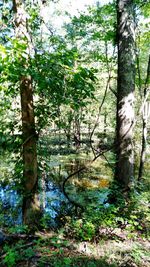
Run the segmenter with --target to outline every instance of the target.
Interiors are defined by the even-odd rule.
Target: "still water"
[[[50,216],[50,224],[54,225],[59,216],[70,214],[70,210],[72,210],[72,205],[65,196],[63,190],[63,182],[71,173],[77,172],[76,175],[70,177],[65,184],[65,190],[70,199],[86,208],[90,206],[93,207],[97,207],[102,204],[107,205],[105,204],[109,190],[108,188],[113,176],[112,168],[108,165],[105,159],[99,158],[91,164],[91,161],[93,157],[92,153],[85,153],[85,148],[76,151],[73,147],[70,151],[66,150],[66,145],[56,143],[50,145],[43,141],[39,146],[39,155],[40,169],[39,196],[41,207],[46,215]],[[7,225],[21,224],[22,220],[22,210],[21,212],[22,198],[15,188],[15,184],[14,179],[10,176],[5,183],[3,182],[0,187],[0,202],[1,220]],[[113,155],[109,152],[109,162],[113,163]],[[77,170],[85,166],[87,167],[81,172]],[[5,164],[5,172],[7,169],[9,164]]]

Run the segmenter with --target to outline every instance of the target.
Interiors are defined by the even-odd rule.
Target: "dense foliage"
[[[149,262],[148,257],[147,240],[149,236],[149,214],[150,164],[149,135],[150,127],[149,118],[150,112],[149,87],[150,83],[149,24],[150,4],[146,1],[129,1],[134,5],[135,43],[130,42],[135,54],[135,77],[134,132],[131,149],[134,154],[133,168],[134,172],[132,179],[124,178],[118,183],[116,172],[118,147],[122,144],[116,139],[116,114],[118,110],[117,103],[119,97],[118,84],[118,25],[116,4],[122,1],[112,1],[108,4],[102,4],[100,0],[94,5],[89,7],[78,15],[72,17],[69,13],[58,10],[58,1],[8,1],[0,1],[1,12],[0,17],[0,129],[0,214],[0,244],[2,251],[0,258],[2,266],[25,266],[29,264],[37,266],[115,266],[148,266]],[[120,252],[120,257],[111,247],[110,240],[123,242],[131,240],[135,243],[127,254],[129,258],[124,262],[123,255],[124,251]],[[30,114],[31,109],[35,125],[29,124],[28,129],[33,128],[26,137],[23,128],[29,122],[23,120],[25,111]],[[61,32],[53,24],[53,20],[62,13],[68,20],[61,27]],[[31,91],[31,98],[27,97],[27,103],[28,110],[23,110],[22,85],[26,88],[25,93]],[[55,11],[51,18],[43,17],[44,12],[49,12],[53,3]],[[106,246],[106,251],[97,252],[94,243]],[[37,159],[36,179],[33,174],[33,149],[35,162]],[[83,247],[80,251],[78,247],[78,241]],[[124,72],[130,69],[124,64]],[[28,182],[27,170],[31,178]],[[40,215],[35,212],[39,207]],[[126,107],[123,113],[129,112]],[[41,235],[35,231],[43,231]],[[141,243],[145,241],[143,249]],[[131,71],[127,75],[131,77]],[[130,152],[128,148],[127,158]],[[74,240],[73,246],[70,240]],[[114,254],[114,260],[110,257]],[[25,31],[21,32],[22,26]],[[122,171],[119,166],[118,172]],[[33,186],[29,187],[30,181]],[[31,83],[27,86],[29,79]],[[29,147],[25,148],[27,143]]]

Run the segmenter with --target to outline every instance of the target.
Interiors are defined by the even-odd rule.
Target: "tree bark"
[[[23,180],[22,182],[24,191],[23,200],[22,212],[23,216],[23,223],[28,225],[31,228],[37,227],[39,220],[38,220],[40,213],[40,204],[38,199],[37,190],[38,181],[37,166],[37,152],[36,141],[35,120],[34,115],[33,94],[32,79],[30,75],[20,75],[20,92],[21,102],[22,124],[22,129],[23,151]],[[27,17],[24,8],[23,1],[19,0],[13,0],[13,9],[15,13],[15,22],[16,38],[22,43],[27,44],[27,50],[25,51],[28,56],[26,61],[23,65],[24,69],[28,69],[28,60],[30,56],[29,53],[30,48],[29,37],[27,29]]]
[[[116,167],[115,178],[124,189],[128,189],[132,180],[134,176],[134,163],[133,140],[134,112],[134,98],[135,76],[135,32],[134,13],[134,9],[133,0],[117,0],[117,20],[118,54],[118,70],[117,93],[117,115],[116,122],[117,120],[116,131]]]

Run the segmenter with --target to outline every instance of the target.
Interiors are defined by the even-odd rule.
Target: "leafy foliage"
[[[85,157],[87,162],[92,155],[88,156],[93,141],[96,153],[101,151],[103,146],[112,145],[115,131],[116,96],[116,83],[117,77],[116,62],[117,56],[115,51],[116,47],[116,13],[115,2],[102,6],[98,4],[88,9],[86,13],[73,17],[70,23],[65,25],[66,33],[60,35],[47,23],[49,29],[42,33],[43,21],[40,14],[40,7],[37,2],[33,6],[31,1],[25,1],[25,8],[28,14],[28,30],[32,40],[32,53],[27,53],[28,42],[26,38],[21,41],[14,37],[13,20],[10,1],[0,1],[2,12],[0,16],[0,25],[2,30],[0,34],[1,43],[0,48],[0,149],[1,156],[0,173],[0,180],[2,187],[13,183],[13,188],[23,195],[22,180],[23,168],[20,153],[22,149],[20,98],[19,84],[21,75],[31,76],[34,89],[34,99],[39,165],[39,177],[45,177],[46,183],[55,182],[61,190],[63,181],[72,170],[80,168],[69,158],[66,164],[70,166],[61,172],[61,154],[65,157],[67,153],[76,153],[82,157],[83,150],[87,153]],[[83,213],[72,211],[70,205],[66,213],[66,207],[62,200],[62,206],[57,207],[60,213],[59,224],[64,227],[63,231],[67,237],[72,237],[82,241],[89,241],[112,238],[123,238],[115,233],[118,229],[123,230],[128,238],[134,238],[138,236],[149,237],[149,201],[147,181],[149,168],[147,168],[147,176],[140,187],[135,187],[128,200],[122,193],[116,185],[112,188],[110,202],[99,204],[100,190],[90,188],[92,181],[87,177],[83,180],[79,173],[78,182],[80,189],[78,194],[74,191],[73,197],[87,206]],[[138,112],[142,100],[139,95],[139,88],[143,94],[145,83],[145,77],[149,47],[149,30],[148,26],[149,2],[135,0],[137,16],[137,54],[139,58],[139,66],[137,66],[137,74],[139,67],[140,75],[136,76],[136,97],[137,125],[135,137],[137,160],[140,148],[140,141],[141,124]],[[53,240],[53,246],[59,250],[54,252],[55,257],[51,259],[53,266],[76,266],[82,262],[87,266],[108,266],[106,259],[97,262],[88,259],[60,258],[64,252],[62,243],[57,240]],[[7,246],[3,249],[6,254],[4,261],[5,266],[15,266],[19,260],[31,259],[34,255],[34,248],[21,249],[21,243],[14,246]],[[8,212],[15,216],[19,214],[10,207],[6,210],[1,202],[0,208],[1,212],[1,227],[10,225],[10,221],[5,224]],[[45,213],[40,222],[42,227],[48,230],[52,219],[51,215]],[[9,233],[29,233],[25,227],[20,225],[9,229]],[[114,151],[112,150],[112,156],[105,157],[107,168],[111,166],[112,172],[114,168]],[[138,261],[143,252],[136,247],[132,255]],[[81,145],[80,149],[75,149],[75,138],[78,130],[79,142]],[[38,266],[45,266],[50,259],[43,256]],[[106,172],[101,163],[97,176],[106,175]],[[94,135],[94,140],[90,140],[91,135],[94,125],[98,126],[98,130]],[[109,183],[106,178],[100,184],[108,189]],[[52,167],[54,154],[57,154],[56,168]],[[68,187],[68,194],[72,195],[74,184]],[[52,132],[53,138],[50,143],[45,141],[49,136]],[[110,181],[113,172],[109,173]],[[92,199],[94,204],[89,204]],[[59,136],[55,133],[59,131]]]

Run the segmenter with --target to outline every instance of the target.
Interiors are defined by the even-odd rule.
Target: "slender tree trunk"
[[[147,135],[147,120],[145,116],[143,116],[142,121],[142,146],[140,158],[140,163],[139,170],[138,181],[140,181],[143,176],[144,166],[146,153],[146,149]]]
[[[107,133],[107,112],[105,110],[104,117],[104,138],[105,140],[103,141],[106,141]]]
[[[27,225],[32,228],[36,225],[37,226],[39,222],[38,218],[40,213],[40,206],[37,194],[38,175],[37,174],[37,155],[36,140],[35,123],[34,114],[33,97],[33,93],[32,80],[30,75],[20,75],[20,92],[21,102],[22,124],[22,128],[23,150],[23,185],[24,189],[23,202],[22,213],[23,211],[23,223]],[[27,48],[26,52],[29,58],[29,40],[27,28],[27,18],[24,9],[23,1],[19,0],[13,0],[13,9],[15,13],[16,39],[22,43],[26,44]],[[28,68],[28,58],[25,63],[22,63],[25,70]]]
[[[118,72],[117,95],[117,114],[116,137],[116,157],[117,155],[115,178],[124,189],[128,188],[134,176],[134,163],[133,140],[134,112],[134,98],[135,76],[135,34],[134,15],[134,11],[133,0],[117,0],[117,15],[118,23],[117,21],[118,29],[117,27],[118,43]]]
[[[75,116],[75,123],[74,121],[75,125],[75,129],[74,138],[75,144],[77,149],[79,149],[80,145],[81,138],[80,127],[80,123],[79,114],[77,111],[77,114]]]
[[[142,146],[140,158],[140,164],[139,168],[138,181],[140,181],[143,176],[144,166],[146,154],[147,136],[147,125],[148,119],[150,112],[150,103],[148,102],[147,101],[149,91],[148,90],[148,86],[150,83],[150,57],[149,55],[149,60],[147,70],[147,75],[145,84],[144,93],[144,103],[142,113]]]
[[[66,128],[68,130],[66,132],[67,142],[67,146],[69,149],[71,142],[71,131],[73,118],[72,114],[72,110],[71,109],[68,115],[68,122],[67,120],[68,124]]]

